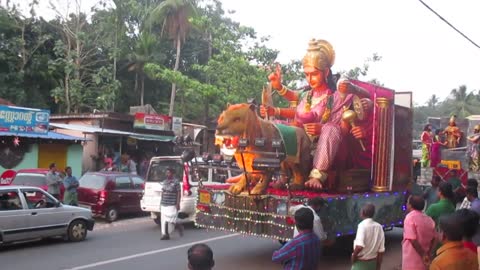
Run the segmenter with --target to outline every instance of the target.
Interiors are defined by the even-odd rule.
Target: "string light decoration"
[[[288,212],[291,206],[306,203],[309,199],[305,197],[294,197],[288,202],[287,196],[265,195],[257,196],[233,195],[223,190],[216,190],[208,188],[199,191],[199,198],[197,202],[196,225],[203,228],[220,230],[285,241],[290,240],[293,236],[294,223],[293,218]],[[403,224],[403,218],[406,213],[405,201],[407,192],[399,192],[368,193],[348,195],[344,194],[326,198],[327,202],[324,213],[320,213],[323,225],[329,237],[338,237],[355,233],[357,224],[361,221],[358,214],[361,205],[367,202],[372,202],[378,207],[376,218],[385,228]],[[397,220],[399,216],[403,216],[401,220]]]

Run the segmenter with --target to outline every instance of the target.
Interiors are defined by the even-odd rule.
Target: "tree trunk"
[[[113,81],[117,80],[116,79],[117,67],[117,58],[118,40],[118,30],[119,32],[118,25],[118,17],[116,17],[115,20],[115,25],[114,42],[114,46],[113,65]]]
[[[134,90],[135,96],[138,92],[138,78],[139,76],[138,71],[136,71],[135,76],[134,86]]]
[[[65,88],[65,98],[66,110],[66,114],[72,113],[71,112],[71,104],[70,100],[69,85],[69,80],[70,78],[69,73],[66,73],[65,76],[65,84],[64,82]]]
[[[174,69],[174,71],[177,71],[179,67],[180,58],[181,50],[181,40],[180,35],[177,35],[176,46],[176,59]],[[173,116],[174,110],[174,106],[176,91],[176,84],[174,83],[172,83],[171,94],[170,106],[169,111],[169,116]]]
[[[208,146],[209,138],[208,134],[209,118],[209,98],[205,96],[204,101],[204,125],[208,128],[204,130],[202,145],[202,152],[208,152]],[[207,65],[212,56],[212,35],[209,31],[208,36],[208,48]],[[207,77],[207,83],[210,84],[211,82],[210,77]]]
[[[118,30],[119,32],[118,25],[118,16],[116,16],[115,21],[115,25],[114,42],[114,46],[113,65],[113,74],[112,74],[113,81],[114,83],[116,79],[117,67],[117,58],[118,40]],[[110,110],[115,111],[115,98],[112,102],[112,106]]]
[[[140,103],[141,106],[144,106],[144,83],[145,77],[143,73],[141,75],[141,82],[140,80],[141,85],[141,89],[140,98],[141,98]]]

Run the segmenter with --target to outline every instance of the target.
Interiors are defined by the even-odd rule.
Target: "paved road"
[[[201,229],[187,228],[184,238],[180,238],[176,235],[169,241],[160,241],[160,228],[153,223],[148,217],[142,217],[109,224],[98,224],[94,231],[89,234],[86,241],[78,243],[67,243],[60,240],[48,240],[32,243],[28,243],[0,248],[0,269],[27,270],[31,269],[44,270],[63,270],[67,269],[78,270],[84,269],[93,270],[125,270],[129,269],[156,270],[179,270],[186,269],[186,252],[189,246],[197,242],[206,242],[213,248],[216,265],[215,269],[223,270],[258,269],[282,269],[279,265],[273,264],[270,260],[272,252],[279,247],[277,241],[252,237],[247,237],[215,231],[208,231]],[[327,251],[327,255],[322,257],[322,269],[349,269],[349,258],[351,241],[349,240],[342,246]],[[400,253],[401,230],[396,230],[386,233],[387,243],[387,250],[383,270],[400,269]]]

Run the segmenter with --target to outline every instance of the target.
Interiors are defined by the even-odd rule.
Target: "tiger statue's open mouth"
[[[236,152],[238,145],[239,136],[220,135],[216,134],[215,137],[215,145],[220,147],[220,152],[223,156],[232,157]]]

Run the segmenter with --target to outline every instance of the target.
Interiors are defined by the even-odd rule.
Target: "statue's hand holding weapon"
[[[283,89],[282,80],[281,66],[277,63],[275,71],[268,76],[269,81],[270,81],[269,85],[264,87],[262,93],[262,103],[260,106],[260,116],[268,120],[270,116],[275,116],[275,108],[273,105],[272,97],[272,93],[271,89],[274,88],[277,92]]]

